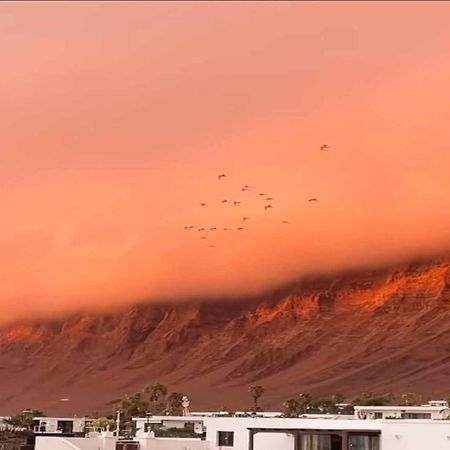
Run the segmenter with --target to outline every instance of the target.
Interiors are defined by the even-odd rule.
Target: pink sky
[[[2,212],[0,242],[0,302],[3,321],[20,320],[141,300],[180,299],[196,296],[239,296],[260,291],[301,275],[385,263],[432,252],[447,251],[450,246],[450,27],[450,3],[199,3],[82,3],[13,3],[0,3],[1,95],[0,204]],[[235,227],[241,225],[243,215],[252,217],[242,232],[209,232],[205,241],[197,231],[184,231],[184,225]],[[273,210],[264,212],[260,191],[274,197]],[[237,208],[219,203],[222,198],[243,201]],[[245,183],[255,187],[250,193],[239,190]],[[325,141],[332,147],[326,152],[318,150]],[[227,180],[216,180],[222,171],[228,174]],[[319,197],[320,203],[307,203],[309,197]]]

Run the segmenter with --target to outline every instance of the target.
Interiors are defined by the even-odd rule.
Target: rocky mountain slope
[[[256,382],[265,386],[266,392],[261,402],[264,407],[280,409],[282,401],[299,392],[308,391],[319,394],[342,393],[350,397],[368,389],[378,393],[422,392],[425,396],[439,397],[450,394],[450,260],[444,259],[434,262],[305,281],[258,299],[239,301],[141,305],[107,315],[79,315],[63,320],[37,324],[9,326],[0,331],[0,415],[28,408],[39,408],[54,414],[74,413],[87,414],[98,411],[110,412],[119,398],[155,381],[162,381],[171,389],[186,393],[191,397],[193,410],[249,407],[248,384]]]

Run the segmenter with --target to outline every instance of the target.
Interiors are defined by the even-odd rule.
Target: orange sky
[[[181,299],[197,296],[237,296],[253,293],[301,275],[378,264],[450,248],[450,224],[450,3],[237,3],[82,3],[13,3],[0,3],[0,46],[2,57],[0,76],[0,208],[0,302],[3,321],[20,320],[147,299]],[[235,227],[241,225],[244,214],[251,217],[241,232],[209,232],[205,241],[197,231],[184,231],[184,225]],[[259,191],[272,195],[274,209],[265,213]],[[243,201],[237,208],[219,203],[222,198]],[[245,183],[254,187],[249,193],[239,190]],[[324,141],[332,147],[326,152],[318,150]],[[309,197],[319,197],[320,203],[307,203]],[[216,180],[221,172],[229,174],[226,180]]]

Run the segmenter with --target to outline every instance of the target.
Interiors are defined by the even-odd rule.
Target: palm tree
[[[152,403],[152,413],[154,414],[160,412],[163,408],[159,401],[160,397],[166,396],[168,391],[166,386],[158,382],[154,384],[145,387],[144,392],[150,394],[149,398]]]
[[[259,385],[251,385],[248,390],[251,395],[253,399],[253,411],[255,412],[259,410],[260,409],[258,404],[259,398],[263,395],[265,391],[263,386]]]

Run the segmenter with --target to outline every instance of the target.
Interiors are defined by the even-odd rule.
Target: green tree
[[[121,401],[120,408],[122,412],[125,416],[131,417],[135,417],[144,416],[148,410],[149,406],[149,402],[143,398],[142,393],[136,393],[130,396],[127,396]]]
[[[108,425],[110,430],[110,431],[114,431],[116,427],[116,423],[114,419],[110,419],[105,417],[98,417],[92,421],[92,426],[98,428],[107,429]]]
[[[285,415],[288,417],[296,417],[299,415],[300,411],[300,402],[296,399],[287,399],[283,404],[283,406],[285,410]]]
[[[30,430],[33,425],[34,417],[45,417],[44,412],[39,410],[31,410],[27,409],[22,412],[15,415],[9,418],[4,420],[5,423],[13,427],[17,428]]]
[[[375,396],[372,392],[368,391],[370,392],[363,392],[360,396],[353,400],[353,405],[360,406],[385,406],[390,404],[390,399],[383,396]]]
[[[162,403],[160,402],[160,398],[166,396],[168,391],[166,386],[158,382],[152,385],[145,387],[144,392],[149,394],[149,399],[151,403],[151,410],[152,414],[162,413],[164,408]]]
[[[253,399],[253,411],[255,412],[259,410],[260,409],[259,405],[259,401],[260,397],[264,394],[265,391],[263,386],[259,385],[251,385],[248,390],[251,395]]]
[[[182,415],[183,408],[182,403],[182,401],[184,394],[177,392],[172,392],[167,398],[167,402],[166,413],[169,415]]]
[[[313,398],[311,394],[307,393],[302,393],[300,394],[299,395],[299,414],[305,414],[310,410],[312,406]]]
[[[312,412],[317,411],[315,412],[326,414],[340,414],[340,408],[339,404],[340,404],[344,401],[344,397],[340,394],[334,394],[328,398],[319,399],[311,402],[311,407],[313,410]]]
[[[402,400],[404,405],[407,406],[413,406],[420,405],[422,402],[422,396],[416,393],[406,393],[402,395]]]

